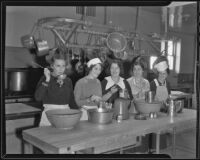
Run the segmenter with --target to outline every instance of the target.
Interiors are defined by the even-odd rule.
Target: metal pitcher
[[[129,111],[130,103],[131,101],[129,99],[121,98],[122,97],[118,98],[114,101],[114,118],[116,119],[118,115],[121,115],[123,120],[128,119],[129,117]]]

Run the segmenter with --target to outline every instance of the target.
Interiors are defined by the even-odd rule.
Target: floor
[[[184,132],[180,133],[176,135],[176,153],[174,156],[172,153],[172,149],[170,147],[166,149],[162,149],[161,152],[162,153],[167,154],[171,156],[171,158],[176,159],[195,159],[196,157],[196,129],[192,129],[194,130],[188,130]]]
[[[168,136],[167,145],[167,147],[163,148],[160,150],[160,154],[165,154],[169,155],[172,159],[195,159],[196,157],[196,129],[191,129],[193,130],[187,130],[183,132],[179,133],[176,134],[176,151],[174,156],[172,153],[172,137],[170,136]],[[127,153],[125,150],[125,154],[146,154],[147,152],[140,152],[135,151],[135,148],[132,149],[127,151]],[[153,154],[155,153],[154,151]]]

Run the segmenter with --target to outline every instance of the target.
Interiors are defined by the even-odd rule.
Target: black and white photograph
[[[187,159],[200,159],[199,110],[200,65],[198,33],[199,5],[198,1],[174,1],[166,3],[147,5],[136,5],[129,3],[122,5],[114,5],[100,3],[96,5],[82,2],[78,4],[44,2],[33,3],[1,3],[2,14],[1,54],[2,90],[1,116],[3,120],[2,124],[3,154],[7,156],[11,155],[32,157],[33,155],[41,158],[46,155],[70,156],[81,155],[86,158],[90,155],[111,154],[111,157],[123,156],[152,158]]]

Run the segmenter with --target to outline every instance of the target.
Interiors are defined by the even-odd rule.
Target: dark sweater
[[[153,81],[155,80],[151,81],[150,85],[150,89],[151,91],[155,91],[156,92],[157,87],[155,81]],[[168,81],[166,81],[166,87],[168,91],[168,95],[169,94],[171,93],[171,89],[170,85]],[[159,86],[163,86],[162,85],[158,80],[157,78],[157,80],[159,84]]]
[[[112,86],[106,90],[107,89],[105,89],[108,82],[105,78],[101,83],[102,87],[102,95],[103,95],[109,92],[113,86]],[[125,85],[126,90],[127,89],[129,96],[132,101],[133,98],[133,94],[132,96],[131,88],[128,82],[124,79],[123,81]],[[118,91],[113,94],[112,95],[107,101],[107,102],[112,103],[114,103],[114,100],[119,97],[119,91]]]
[[[43,104],[55,104],[60,105],[69,104],[69,107],[72,108],[78,108],[77,104],[75,103],[73,89],[72,83],[70,78],[66,77],[62,86],[60,87],[58,83],[57,82],[57,78],[51,75],[50,82],[49,80],[48,86],[46,86],[42,85],[42,82],[45,82],[45,76],[42,76],[40,80],[37,85],[35,93],[35,99],[38,101],[42,101]]]

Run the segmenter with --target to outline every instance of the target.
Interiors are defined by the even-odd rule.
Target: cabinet
[[[5,107],[6,114],[5,115],[6,120],[5,124],[6,130],[6,154],[23,154],[24,148],[23,142],[22,139],[22,130],[30,128],[37,127],[39,123],[41,114],[41,109],[34,107],[34,105],[40,105],[38,104],[32,104],[16,103],[12,103],[10,104],[6,104]]]

